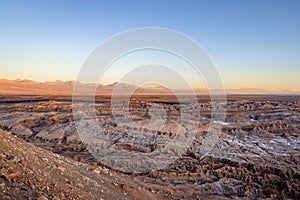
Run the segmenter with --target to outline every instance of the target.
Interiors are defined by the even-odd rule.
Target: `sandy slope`
[[[96,168],[58,155],[37,147],[31,144],[25,142],[15,137],[11,133],[0,130],[0,199],[87,199],[150,199],[164,198],[153,196],[150,192],[139,189],[122,179],[100,167]]]

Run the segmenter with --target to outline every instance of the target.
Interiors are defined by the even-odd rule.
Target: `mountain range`
[[[94,84],[88,83],[88,84],[72,81],[66,81],[64,82],[59,80],[50,82],[38,82],[30,80],[25,79],[25,80],[18,79],[16,80],[0,79],[0,94],[3,95],[72,95],[73,89],[74,84],[83,90],[92,91],[96,88],[96,95],[108,95],[112,94],[113,90],[117,88],[120,94],[124,93],[125,94],[128,90],[135,91],[135,94],[171,94],[171,90],[164,87],[160,86],[151,86],[139,87],[131,84],[125,83],[120,83],[116,82],[112,84],[108,85]],[[283,90],[276,92],[258,88],[241,88],[239,89],[227,89],[225,90],[227,94],[300,94],[300,91]],[[178,94],[188,94],[192,91],[188,89],[171,89]],[[193,90],[197,94],[209,94],[208,90],[203,88],[197,88]],[[215,90],[216,92],[219,90]]]

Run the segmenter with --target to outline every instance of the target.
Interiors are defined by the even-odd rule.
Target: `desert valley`
[[[108,0],[87,1],[79,0],[0,0],[0,200],[184,200],[275,199],[300,200],[300,0],[251,0],[246,1],[228,0]]]
[[[199,129],[190,147],[173,162],[164,168],[142,173],[126,172],[113,168],[95,157],[89,150],[79,135],[72,111],[72,95],[25,95],[7,94],[0,97],[0,126],[1,130],[0,161],[0,199],[65,199],[172,199],[224,199],[228,198],[257,199],[273,198],[278,199],[298,199],[300,194],[300,95],[270,95],[231,94],[227,95],[226,112],[226,120],[222,123],[221,133],[213,149],[205,155],[200,155],[199,148],[203,144],[197,138],[208,136],[207,129],[211,121],[210,117],[212,106],[210,97],[206,95],[197,95],[198,105],[200,109]],[[147,133],[142,140],[130,136],[141,134],[141,129],[124,124],[115,124],[112,112],[111,95],[96,95],[95,100],[95,118],[106,134],[103,140],[114,141],[113,145],[122,151],[140,155],[146,155],[166,146],[174,136],[180,124],[177,119],[180,114],[176,97],[166,94],[150,94],[135,94],[130,100],[130,114],[133,121],[139,126],[143,126],[149,119],[149,111],[153,105],[158,105],[165,109],[166,119],[166,128],[158,131],[143,129]],[[116,135],[121,137],[115,141]],[[86,103],[83,96],[82,103]],[[192,109],[188,103],[187,108]],[[118,114],[122,117],[122,111]]]

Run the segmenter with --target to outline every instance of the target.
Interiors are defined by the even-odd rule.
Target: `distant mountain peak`
[[[119,88],[126,93],[126,88],[134,89],[138,93],[144,94],[145,93],[168,94],[172,91],[178,92],[178,94],[185,93],[190,93],[191,89],[180,89],[168,88],[161,85],[155,84],[151,84],[140,87],[130,84],[122,82],[115,82],[109,85],[104,85],[93,83],[83,83],[75,81],[62,81],[60,80],[44,82],[38,82],[26,79],[15,79],[17,80],[0,79],[0,94],[12,94],[16,95],[20,94],[45,95],[51,94],[60,95],[72,95],[74,85],[82,86],[86,89],[91,89],[96,86],[97,90],[97,94],[111,94],[114,88]],[[283,90],[276,92],[264,89],[247,87],[239,89],[227,89],[225,90],[227,94],[300,94],[300,91],[296,92],[289,89]],[[208,90],[206,89],[196,88],[192,90],[198,94],[207,94]],[[209,91],[219,91],[213,89]]]

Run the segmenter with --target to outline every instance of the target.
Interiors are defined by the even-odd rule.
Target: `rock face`
[[[114,181],[117,185],[116,193],[121,195],[122,199],[131,197],[145,199],[145,195],[150,199],[174,199],[237,198],[254,199],[258,198],[295,199],[300,199],[300,109],[298,96],[229,96],[225,105],[227,114],[225,122],[218,122],[222,129],[219,140],[214,149],[204,157],[200,155],[199,148],[204,144],[199,138],[208,137],[207,133],[212,106],[208,98],[199,97],[199,104],[187,104],[182,108],[170,97],[137,97],[130,102],[130,115],[133,125],[123,110],[119,109],[112,113],[110,99],[103,97],[96,99],[96,114],[95,118],[102,130],[97,137],[124,152],[135,154],[146,155],[164,148],[175,138],[178,130],[187,130],[199,120],[200,126],[191,145],[183,155],[179,155],[177,160],[165,168],[141,174],[127,174],[107,168],[106,164],[96,158],[89,152],[86,144],[80,140],[83,133],[78,133],[76,121],[72,113],[72,104],[69,97],[35,97],[34,101],[23,100],[17,97],[3,97],[0,101],[0,128],[11,132],[15,135],[35,145],[26,144],[5,134],[6,140],[16,140],[23,150],[28,148],[37,155],[39,150],[49,160],[48,156],[57,156],[68,164],[53,166],[57,173],[62,175],[61,179],[53,179],[57,185],[67,184],[89,191],[78,199],[89,196],[92,190],[85,187],[87,183],[92,184],[91,188],[105,180],[100,178],[96,180],[87,175],[91,182],[78,183],[77,187],[68,177],[78,175],[68,174],[69,169],[75,170],[81,170],[81,164],[95,174],[113,175]],[[25,188],[26,194],[35,198],[42,196],[52,199],[57,191],[50,185],[40,188],[32,189],[32,183],[25,178],[31,176],[30,172],[13,173],[2,170],[5,175],[0,181],[0,190],[6,187],[5,191],[18,187]],[[36,180],[42,175],[49,175],[45,180],[51,182],[51,178],[47,166],[48,160],[28,158],[20,152],[24,158],[22,162],[27,163],[34,162],[41,167],[37,169]],[[0,169],[7,168],[15,162],[16,155],[10,151],[2,155],[2,163]],[[200,119],[188,114],[188,111],[199,109],[201,115]],[[81,195],[67,187],[64,187],[68,190],[65,194]],[[111,199],[110,193],[115,191],[111,188],[109,192],[105,193],[104,199]],[[184,126],[180,121],[180,115],[185,115]],[[0,147],[3,151],[7,151],[5,145]],[[114,117],[118,117],[120,121],[116,123]],[[35,146],[41,147],[49,151],[41,150]],[[159,109],[153,111],[153,105]],[[17,181],[11,183],[9,179]],[[43,185],[48,183],[38,182]],[[26,158],[31,161],[25,162]]]
[[[11,131],[18,135],[22,137],[29,137],[33,135],[31,134],[33,134],[31,130],[25,127],[20,124],[18,124],[16,125],[11,128]]]

